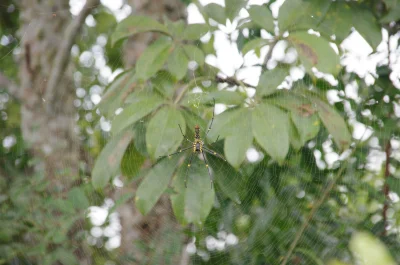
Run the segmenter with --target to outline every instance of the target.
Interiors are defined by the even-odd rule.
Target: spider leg
[[[211,190],[213,187],[213,180],[210,170],[208,162],[203,151],[201,152],[206,166],[207,168],[210,179],[211,185]]]
[[[194,153],[191,153],[188,165],[188,167],[184,181],[185,187],[186,189],[187,187],[187,179],[189,171],[191,164],[191,163],[193,156]]]
[[[214,151],[207,148],[207,146],[206,148],[204,145],[202,149],[206,151],[206,152],[218,157],[223,160],[226,161],[226,159],[221,155]]]
[[[177,152],[169,154],[164,156],[160,156],[159,159],[160,160],[166,157],[168,157],[172,156],[176,154],[178,154],[184,151],[188,150],[192,148],[192,146],[190,147],[186,147],[188,148],[181,149]]]
[[[210,145],[212,145],[217,142],[220,136],[219,134],[217,138],[213,143],[210,143]]]
[[[213,114],[209,128],[207,130],[206,134],[204,138],[206,138],[206,137],[211,129],[212,127],[213,122],[214,118],[215,108],[215,100],[213,97],[214,106],[213,110]]]
[[[182,130],[180,124],[177,125],[179,126],[182,136],[183,134],[184,139],[190,142],[190,143],[194,143],[193,142],[189,140],[186,136],[187,135],[184,135]]]

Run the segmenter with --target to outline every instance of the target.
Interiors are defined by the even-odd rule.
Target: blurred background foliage
[[[18,86],[20,66],[16,61],[21,35],[19,13],[24,6],[9,0],[0,3],[0,78],[11,80],[0,84],[0,264],[78,264],[84,255],[94,264],[176,264],[172,257],[181,256],[180,264],[345,264],[400,264],[400,176],[398,168],[400,160],[399,122],[400,54],[400,2],[392,0],[342,1],[285,0],[279,10],[279,16],[272,12],[281,1],[269,1],[261,6],[239,0],[226,0],[224,5],[194,1],[183,1],[187,8],[197,8],[205,20],[203,24],[189,24],[185,21],[156,20],[148,16],[136,16],[134,12],[122,20],[106,4],[97,6],[87,19],[70,53],[74,68],[78,133],[85,158],[80,161],[80,183],[69,190],[62,199],[47,191],[51,183],[37,166],[38,160],[24,141],[21,131],[21,103],[7,91],[12,86]],[[152,212],[159,199],[165,195],[170,203],[168,215],[173,215],[179,228],[168,223],[161,224],[163,239],[150,236],[146,241],[137,240],[130,246],[112,243],[131,228],[119,228],[118,209],[125,205],[136,208],[144,217]],[[210,147],[226,157],[228,161],[207,155],[215,183],[213,191],[203,162],[195,158],[188,179],[188,189],[183,188],[189,151],[170,160],[157,161],[158,157],[189,146],[179,131],[179,123],[188,138],[193,140],[195,123],[206,131],[214,109],[212,98],[229,109],[215,117],[213,128],[205,141],[212,144],[220,135],[220,139]],[[218,56],[216,38],[221,31],[242,56],[255,56],[254,64],[237,66],[233,75],[227,75],[209,59]],[[363,74],[345,65],[346,59],[359,60],[339,44],[356,33],[372,50],[366,57],[376,62],[372,71]],[[157,32],[155,41],[146,48],[133,68],[124,65],[124,43],[128,37],[148,31]],[[261,74],[259,83],[253,83],[240,71],[248,67]],[[135,186],[133,193],[115,193],[122,186]],[[136,248],[144,257],[135,256],[121,249]],[[284,57],[273,56],[274,49],[283,51]],[[248,148],[257,154],[258,159],[250,159]],[[155,243],[165,239],[162,249]],[[130,3],[123,3],[119,9],[123,10]],[[302,72],[300,77],[293,74],[295,70]]]

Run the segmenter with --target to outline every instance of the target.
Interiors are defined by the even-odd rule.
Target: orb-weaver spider
[[[207,167],[210,179],[211,185],[211,189],[213,186],[213,180],[208,163],[208,162],[204,153],[204,151],[208,153],[226,161],[226,160],[223,156],[212,150],[204,146],[204,142],[200,137],[200,129],[199,125],[195,125],[194,130],[195,128],[195,135],[194,140],[193,142],[189,140],[183,132],[181,127],[180,124],[178,124],[180,131],[184,138],[186,140],[193,144],[192,145],[192,146],[181,149],[177,152],[164,156],[160,156],[159,159],[172,156],[180,153],[187,150],[192,149],[192,153],[190,155],[187,172],[184,180],[186,189],[187,187],[187,179],[192,160],[194,154],[202,154],[204,161],[206,167]],[[211,130],[214,118],[215,106],[215,99],[213,99],[214,103],[213,114],[210,125],[205,135],[205,139],[207,136],[209,131]],[[212,144],[218,141],[219,137],[219,135],[216,140]]]

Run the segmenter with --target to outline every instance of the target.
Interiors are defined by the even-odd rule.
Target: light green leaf
[[[340,69],[341,69],[339,56],[338,56],[330,45],[328,41],[321,37],[309,34],[306,32],[296,32],[289,35],[288,39],[293,45],[296,49],[300,60],[309,73],[312,73],[311,68],[316,67],[320,71],[326,73],[337,74]]]
[[[232,22],[234,18],[238,15],[240,10],[246,5],[247,1],[239,0],[225,0],[225,13],[227,18]]]
[[[183,34],[185,27],[185,22],[182,20],[175,21],[173,22],[169,20],[165,16],[165,23],[168,28],[168,29],[172,34],[174,38],[179,39],[183,38]]]
[[[76,210],[77,209],[86,209],[90,206],[89,201],[85,194],[84,190],[82,188],[74,187],[68,193],[68,200],[72,203]]]
[[[202,50],[196,46],[194,45],[188,44],[183,45],[183,47],[184,50],[189,59],[189,60],[194,61],[200,65],[198,66],[203,66],[205,61],[205,56]]]
[[[174,50],[170,56],[168,60],[168,67],[172,75],[174,75],[178,81],[179,80],[182,79],[186,74],[188,69],[188,65],[189,61],[187,56],[182,48],[182,47],[177,46]]]
[[[279,68],[277,67],[272,70],[268,70],[263,73],[260,78],[259,83],[257,86],[256,91],[256,95],[260,96],[264,96],[272,94],[278,91],[277,88],[284,80],[289,74],[287,69]]]
[[[359,262],[359,264],[368,265],[384,264],[385,265],[395,265],[396,263],[391,256],[386,246],[378,239],[372,235],[366,232],[356,232],[352,237],[349,244],[351,250],[354,256]]]
[[[186,191],[187,189],[184,184],[187,168],[187,162],[184,163],[184,164],[180,166],[173,178],[173,180],[172,184],[176,193],[171,195],[170,196],[171,203],[172,207],[175,217],[179,222],[182,225],[187,225],[187,222],[185,218],[185,201]]]
[[[204,11],[207,15],[210,18],[221,24],[225,24],[226,23],[225,8],[215,3],[211,3],[205,6],[204,7]]]
[[[188,40],[197,40],[199,39],[209,31],[209,26],[206,24],[188,24],[183,34],[183,39]]]
[[[215,99],[216,103],[220,103],[230,105],[239,105],[243,103],[246,97],[246,95],[235,91],[219,90],[208,93],[205,93],[200,95],[196,93],[188,94],[185,96],[183,105],[188,106],[190,106],[193,102],[197,102],[197,104],[202,104],[200,105],[209,104],[213,104],[213,100]]]
[[[278,26],[281,33],[282,33],[288,30],[290,31],[304,29],[302,30],[307,30],[311,28],[316,28],[316,27],[324,17],[329,8],[332,1],[310,0],[290,0],[283,3],[279,10],[278,21]]]
[[[380,21],[382,23],[387,23],[394,22],[400,20],[400,2],[399,4],[389,11]]]
[[[120,22],[117,26],[111,37],[112,41],[112,46],[118,41],[124,38],[126,38],[135,34],[143,32],[152,31],[160,32],[166,34],[170,34],[167,27],[148,16],[130,16]]]
[[[182,112],[182,113],[185,119],[186,127],[190,129],[191,133],[191,135],[194,137],[195,130],[194,132],[195,125],[199,125],[200,127],[200,131],[204,133],[204,130],[208,127],[206,127],[207,125],[205,121],[199,116],[193,112],[186,109]]]
[[[166,158],[162,160],[151,169],[140,184],[137,190],[135,198],[135,202],[136,206],[141,213],[145,216],[150,211],[167,188],[174,171],[176,169],[178,160],[179,160],[179,155],[178,155],[170,158],[171,159]]]
[[[296,251],[298,253],[300,253],[307,257],[316,265],[324,265],[324,262],[316,255],[314,251],[303,248],[297,248]]]
[[[334,141],[338,147],[342,150],[346,148],[350,145],[352,139],[349,130],[345,121],[342,117],[332,106],[315,96],[310,99],[315,105],[315,107],[318,111],[318,114],[324,125],[328,131],[333,137]]]
[[[111,177],[117,173],[120,167],[121,160],[126,149],[133,137],[133,133],[129,130],[117,135],[110,140],[102,150],[100,154],[97,158],[92,172],[92,183],[95,189],[100,189],[106,186],[109,181]]]
[[[252,130],[256,140],[271,157],[280,163],[284,161],[288,152],[289,148],[289,123],[288,116],[285,112],[274,106],[264,103],[259,105],[253,110],[252,117]]]
[[[248,11],[253,22],[262,28],[272,33],[274,33],[274,28],[275,28],[274,24],[274,20],[271,12],[268,7],[264,6],[256,6],[254,5],[249,7]]]
[[[122,159],[121,164],[121,173],[125,176],[129,178],[130,178],[134,177],[138,175],[139,171],[143,164],[145,160],[145,157],[135,148],[135,144],[132,142],[128,147]],[[136,138],[135,136],[135,140],[136,142]]]
[[[251,118],[251,112],[246,109],[242,112],[239,118],[241,122],[236,124],[236,129],[232,130],[231,134],[225,138],[224,150],[225,156],[227,160],[233,167],[238,168],[244,160],[246,156],[246,152],[250,147],[252,143],[253,139],[253,135],[250,128],[252,127]]]
[[[290,143],[295,150],[299,150],[304,144],[296,127],[292,120],[290,118],[289,125],[289,133]]]
[[[171,41],[166,39],[159,39],[149,46],[146,49],[139,58],[136,65],[136,72],[139,79],[145,80],[151,77],[157,73],[157,71],[161,69],[168,58],[171,51],[172,45]]]
[[[249,41],[243,46],[242,50],[242,54],[244,55],[248,53],[249,51],[254,50],[258,50],[262,47],[267,45],[270,43],[265,39],[260,38],[256,38]]]
[[[58,248],[51,254],[53,254],[55,259],[59,261],[64,265],[74,265],[79,264],[79,262],[73,253],[66,249],[62,248]]]
[[[320,121],[318,117],[319,116],[315,114],[308,116],[300,115],[295,113],[295,112],[290,113],[290,117],[298,132],[302,143],[303,144],[309,140],[313,138],[318,134],[320,127]]]
[[[302,95],[301,93],[293,91],[281,90],[272,98],[269,98],[264,101],[274,105],[278,106],[294,113],[301,116],[307,117],[317,112],[316,111],[311,102],[306,95]]]
[[[127,93],[130,91],[132,91],[136,84],[137,79],[133,70],[129,70],[124,72],[117,76],[113,82],[108,86],[105,93],[102,97],[98,107],[102,114],[107,117],[112,117],[117,109],[122,106]]]
[[[236,130],[236,126],[241,122],[242,122],[241,117],[247,114],[242,114],[248,111],[247,109],[243,108],[233,108],[235,109],[230,109],[216,116],[211,130],[210,131],[208,135],[208,139],[212,139],[215,140],[218,136],[219,135],[221,140],[222,139],[223,139],[230,135],[232,135],[234,130]]]
[[[126,128],[132,125],[156,109],[163,104],[163,99],[157,96],[153,95],[143,99],[141,101],[135,102],[125,108],[113,121],[111,130],[113,134],[117,134]]]
[[[171,106],[167,106],[158,111],[156,115],[151,119],[147,128],[146,135],[146,142],[148,151],[151,156],[156,158],[160,156],[166,155],[176,150],[180,145],[183,139],[183,137],[178,126],[179,124],[185,134],[186,128],[185,120],[179,110]]]

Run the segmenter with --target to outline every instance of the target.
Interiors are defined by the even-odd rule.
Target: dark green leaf
[[[339,57],[335,52],[326,39],[313,35],[309,34],[306,32],[296,32],[289,35],[288,39],[293,45],[296,49],[300,60],[309,73],[312,73],[311,68],[316,67],[320,71],[326,73],[337,74],[340,69],[341,69]]]
[[[263,73],[260,78],[259,83],[257,86],[256,90],[256,94],[259,96],[264,96],[272,94],[276,92],[278,87],[284,80],[289,74],[287,69],[279,68],[277,67],[272,70],[268,70]]]
[[[96,26],[95,26],[97,34],[104,33],[108,33],[112,30],[113,30],[117,23],[115,16],[109,12],[101,11],[102,12],[94,13],[93,15],[96,21]]]
[[[260,38],[256,38],[249,41],[243,46],[242,50],[242,54],[244,55],[248,53],[249,51],[254,50],[258,50],[262,47],[269,44],[269,42],[265,39]]]
[[[128,106],[113,120],[112,125],[112,132],[115,134],[120,132],[126,128],[132,125],[159,107],[163,102],[162,98],[153,95],[143,99]]]
[[[209,31],[209,26],[206,24],[188,24],[183,34],[183,38],[186,40],[197,40],[199,39]]]
[[[174,75],[178,81],[179,80],[181,79],[185,76],[188,69],[188,65],[189,61],[187,56],[184,51],[183,48],[178,46],[174,50],[168,59],[168,67],[172,75]]]
[[[69,250],[62,248],[57,248],[57,249],[53,254],[55,259],[59,261],[64,265],[74,265],[79,264],[79,262],[73,253]]]
[[[389,11],[380,21],[382,23],[386,23],[395,22],[399,20],[400,20],[400,2],[399,5],[398,5]]]
[[[170,34],[167,27],[148,16],[130,16],[120,22],[117,26],[111,37],[113,45],[118,41],[138,33],[150,31],[155,31],[160,32],[166,34]]]
[[[185,44],[184,46],[183,44],[183,48],[188,57],[191,61],[194,61],[200,65],[198,66],[203,66],[205,61],[205,56],[202,50],[196,46],[194,45],[189,44]]]
[[[262,28],[272,33],[274,33],[274,27],[275,29],[274,20],[271,11],[265,6],[251,6],[248,10],[248,11],[253,22]]]
[[[111,177],[117,173],[119,169],[122,157],[127,147],[131,141],[133,137],[133,133],[130,131],[126,131],[119,134],[112,138],[102,150],[100,154],[97,158],[92,172],[92,183],[95,189],[99,189],[105,187],[109,181]]]
[[[285,112],[274,106],[264,103],[259,105],[253,110],[252,117],[252,130],[256,140],[271,157],[280,163],[284,161],[288,152],[289,148],[289,123],[288,116]]]
[[[162,94],[167,98],[172,98],[175,92],[177,83],[175,77],[169,72],[164,70],[160,70],[151,80],[151,81],[155,88]]]
[[[373,13],[366,7],[359,5],[354,5],[352,8],[353,25],[360,34],[371,46],[375,50],[382,40],[381,26],[379,24]]]
[[[225,8],[215,3],[211,3],[205,6],[204,7],[204,11],[207,15],[208,17],[221,24],[225,24],[226,23]]]
[[[240,10],[244,7],[245,7],[247,1],[239,0],[225,0],[225,13],[227,18],[232,22],[234,18],[238,15]]]
[[[76,209],[87,209],[90,205],[88,200],[83,189],[82,188],[74,187],[68,193],[68,200],[73,204]]]
[[[135,202],[136,206],[141,213],[145,215],[150,211],[167,188],[174,171],[176,168],[179,155],[173,157],[164,159],[154,166],[144,178],[138,187],[137,192],[135,198]]]
[[[136,177],[139,172],[139,171],[145,160],[145,158],[141,153],[136,150],[135,145],[134,143],[131,143],[128,147],[122,159],[121,164],[121,173],[125,176],[129,178]],[[136,142],[136,137],[135,140]]]
[[[315,107],[318,111],[319,116],[327,130],[332,135],[335,142],[338,147],[342,150],[350,146],[351,140],[351,135],[345,121],[339,113],[330,105],[317,97],[313,97],[310,99],[315,105]]]
[[[158,70],[162,68],[164,64],[167,60],[171,51],[172,45],[171,41],[167,39],[161,38],[154,42],[154,43],[147,47],[138,60],[136,66],[136,71],[138,79],[146,80],[156,74]]]
[[[146,142],[148,151],[152,157],[156,158],[160,156],[166,155],[176,150],[180,145],[183,139],[183,137],[178,126],[179,124],[185,134],[186,128],[185,120],[179,110],[173,107],[168,106],[163,108],[151,119],[147,128],[146,135]]]
[[[387,183],[389,186],[390,191],[395,192],[399,195],[400,195],[400,179],[398,178],[393,177],[389,177],[387,180]]]

